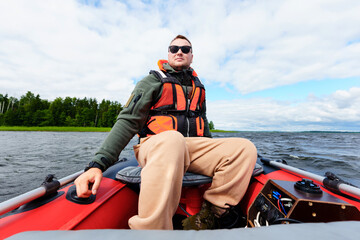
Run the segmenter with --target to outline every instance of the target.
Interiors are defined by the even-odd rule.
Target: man
[[[172,218],[177,208],[180,199],[183,174],[188,171],[213,177],[213,183],[204,194],[205,200],[199,213],[183,221],[184,229],[212,229],[221,226],[227,227],[233,225],[236,218],[232,219],[231,208],[239,203],[247,188],[257,157],[256,148],[250,141],[240,138],[226,138],[212,139],[206,115],[205,90],[196,73],[190,66],[193,59],[192,45],[186,37],[179,35],[171,41],[168,51],[168,61],[162,59],[158,63],[160,71],[153,71],[137,84],[123,110],[119,115],[116,123],[84,173],[75,181],[78,197],[87,197],[97,192],[102,176],[102,172],[114,163],[122,150],[137,132],[141,136],[140,143],[134,147],[135,155],[142,169],[141,176],[141,187],[139,198],[138,214],[129,219],[129,225],[131,229],[173,229]],[[92,190],[87,188],[92,183]]]

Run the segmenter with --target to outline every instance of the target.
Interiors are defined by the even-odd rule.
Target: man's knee
[[[255,163],[257,159],[257,151],[256,147],[250,140],[242,138],[230,138],[232,139],[228,142],[228,146],[231,146],[232,150],[232,152],[239,154],[239,156],[244,156],[241,158],[242,157],[238,157],[234,160],[236,161],[242,161],[245,159],[250,164],[255,164]]]
[[[170,130],[172,131],[166,131],[156,135],[151,143],[152,144],[151,148],[157,152],[159,152],[168,159],[172,159],[175,160],[179,158],[183,159],[185,154],[186,154],[187,150],[186,140],[182,134],[176,131]]]
[[[252,152],[256,154],[257,150],[255,145],[249,140],[244,138],[229,138],[228,141],[229,139],[228,145],[235,149],[239,149],[240,150]]]
[[[242,144],[244,145],[244,149],[250,153],[252,153],[252,154],[257,156],[257,149],[255,145],[250,140],[246,139],[242,139]]]
[[[171,146],[175,147],[176,146],[183,146],[186,144],[184,136],[179,132],[177,131],[172,130],[168,131],[165,131],[157,135],[158,137],[157,141],[165,146]]]

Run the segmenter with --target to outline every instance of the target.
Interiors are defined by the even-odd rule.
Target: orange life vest
[[[162,94],[151,108],[146,126],[140,131],[139,135],[142,137],[153,135],[169,130],[174,130],[178,131],[186,137],[204,136],[204,121],[201,115],[201,111],[205,100],[205,90],[203,85],[198,78],[195,72],[193,70],[193,75],[191,79],[192,83],[192,92],[189,99],[187,96],[180,82],[168,73],[162,68],[161,71],[151,71],[150,73],[156,76],[161,82],[163,86]]]

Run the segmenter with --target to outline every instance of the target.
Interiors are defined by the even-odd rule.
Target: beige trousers
[[[180,133],[176,131],[167,131],[156,135],[142,139],[139,145],[134,146],[135,155],[142,169],[141,176],[141,188],[139,198],[138,214],[129,219],[129,225],[131,229],[173,229],[172,218],[176,210],[180,200],[183,174],[188,171],[213,177],[212,183],[208,190],[204,193],[204,199],[221,208],[227,208],[228,204],[233,206],[238,204],[244,195],[249,183],[255,164],[257,157],[257,152],[255,146],[248,140],[240,138],[223,138],[185,137]]]

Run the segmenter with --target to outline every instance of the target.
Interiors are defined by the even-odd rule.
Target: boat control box
[[[248,227],[254,227],[285,223],[324,222],[341,221],[360,220],[360,211],[354,206],[324,191],[317,185],[310,180],[304,179],[298,182],[274,180],[268,180],[248,210]]]

